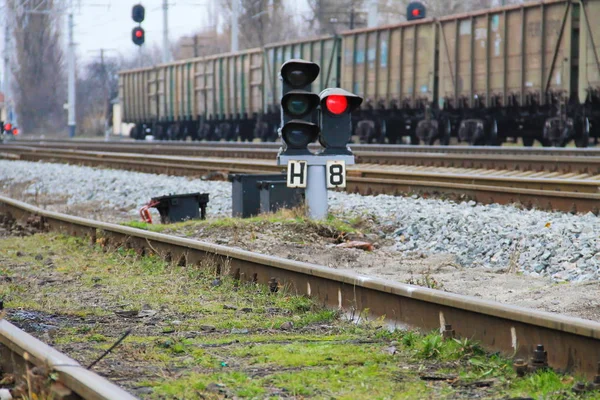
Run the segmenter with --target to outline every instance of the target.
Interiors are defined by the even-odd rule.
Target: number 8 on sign
[[[328,161],[326,165],[327,179],[327,188],[346,188],[346,176],[345,161]]]

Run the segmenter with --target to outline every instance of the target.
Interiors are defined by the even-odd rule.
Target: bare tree
[[[239,37],[240,48],[245,49],[264,46],[266,44],[278,42],[290,39],[297,38],[299,34],[293,14],[287,8],[284,0],[238,0],[241,2],[240,13],[238,21],[240,34]],[[221,0],[221,14],[225,21],[231,21],[231,0]],[[230,32],[231,23],[226,23],[225,31]]]
[[[315,31],[322,35],[333,34],[345,30],[366,27],[366,15],[365,8],[367,1],[363,0],[308,0],[308,5],[311,12],[306,21],[310,30]],[[395,4],[399,1],[392,0]]]
[[[187,59],[191,58],[224,53],[228,52],[230,48],[230,38],[229,34],[220,34],[212,30],[203,30],[205,31],[200,31],[190,36],[184,36],[179,38],[174,45],[172,53],[174,54],[175,59]]]
[[[86,65],[77,82],[77,101],[76,115],[79,122],[78,126],[78,134],[103,135],[105,130],[112,120],[112,109],[111,100],[118,96],[118,72],[123,66],[123,62],[113,58],[105,58],[103,63],[101,60],[96,60]]]
[[[44,14],[16,13],[19,0],[6,0],[7,10],[14,22],[12,34],[15,45],[15,62],[12,70],[14,78],[12,89],[14,94],[16,111],[19,116],[19,122],[23,131],[29,133],[54,133],[64,130],[66,126],[66,120],[63,105],[66,101],[66,84],[63,52],[61,41],[60,19],[57,14],[49,13]],[[50,10],[55,9],[55,2],[51,0],[45,0],[45,9]],[[29,5],[34,8],[44,0],[30,0]]]

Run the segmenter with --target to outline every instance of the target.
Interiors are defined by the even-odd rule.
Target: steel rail
[[[352,149],[358,151],[394,152],[399,151],[434,153],[454,153],[501,154],[559,155],[576,156],[600,156],[600,148],[596,147],[580,148],[534,147],[512,146],[466,146],[462,145],[450,146],[441,146],[390,144],[351,144]],[[230,149],[243,148],[249,148],[254,149],[259,148],[277,150],[281,147],[281,142],[238,142],[216,141],[196,141],[192,142],[176,141],[141,141],[124,138],[119,140],[87,139],[75,139],[32,138],[20,137],[16,140],[6,143],[21,143],[27,145],[34,143],[42,143],[53,144],[57,143],[84,144],[121,144],[139,146],[153,145],[179,147],[225,147]],[[319,148],[318,144],[311,144],[310,148]]]
[[[534,151],[530,152],[513,152],[508,148],[496,153],[481,152],[479,148],[470,148],[471,152],[437,151],[433,148],[431,152],[415,151],[408,147],[391,151],[386,148],[381,149],[352,146],[358,163],[366,163],[383,164],[471,168],[502,169],[525,171],[555,171],[600,174],[600,152],[590,153],[583,152],[577,154],[567,149],[568,154],[555,154],[554,150],[543,152]],[[49,147],[65,149],[111,152],[122,152],[164,155],[265,159],[275,159],[278,148],[265,147],[258,143],[251,147],[241,147],[239,143],[189,144],[184,145],[180,143],[176,145],[124,142],[32,142],[26,144],[20,141],[7,145],[12,146]]]
[[[59,382],[71,390],[72,394],[67,398],[72,399],[99,400],[135,400],[135,397],[104,378],[87,369],[74,360],[61,353],[8,322],[0,319],[0,369],[6,373],[11,373],[17,376],[24,376],[27,372],[27,368],[34,366],[44,366],[57,373]]]
[[[475,200],[483,204],[498,203],[504,204],[519,203],[529,207],[570,212],[592,212],[598,215],[600,207],[600,180],[523,177],[482,174],[465,174],[406,170],[395,166],[370,166],[358,165],[348,168],[347,191],[362,194],[384,194],[397,195],[401,193],[417,193],[424,196],[440,194],[447,194]],[[189,176],[201,176],[209,172],[219,171],[233,173],[279,173],[283,168],[273,161],[242,159],[201,158],[81,151],[73,150],[19,147],[15,146],[5,150],[19,156],[21,160],[35,161],[39,160],[67,162],[95,166],[103,166],[152,173]]]
[[[594,377],[600,357],[600,323],[592,321],[534,310],[390,281],[282,258],[259,254],[239,249],[146,231],[119,225],[100,222],[43,210],[25,203],[0,196],[0,213],[24,224],[34,219],[46,230],[86,238],[92,245],[101,241],[108,250],[121,247],[133,249],[140,254],[156,254],[179,265],[199,268],[208,264],[217,265],[217,274],[228,274],[239,280],[266,285],[274,280],[295,294],[311,296],[323,305],[356,315],[365,315],[375,318],[383,317],[392,326],[403,328],[418,328],[424,331],[443,330],[449,324],[458,336],[478,340],[488,351],[528,358],[539,343],[543,344],[548,352],[548,364],[559,370]]]

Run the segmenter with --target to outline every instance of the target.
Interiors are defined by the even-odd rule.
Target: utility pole
[[[376,27],[378,24],[378,0],[370,0],[368,7],[368,27]]]
[[[75,54],[74,31],[74,18],[72,12],[68,14],[68,35],[69,39],[68,54],[68,127],[69,137],[74,137],[76,130],[75,105],[76,100],[75,81]]]
[[[352,30],[354,29],[355,21],[355,16],[356,12],[354,8],[354,6],[352,6],[350,13],[350,27],[349,25],[350,30]]]
[[[6,122],[12,122],[12,111],[10,95],[10,60],[9,56],[10,52],[10,29],[9,24],[10,18],[6,12],[4,39],[4,62],[3,66],[4,70],[3,82],[4,104],[6,115]]]
[[[111,98],[110,97],[111,92],[110,91],[109,78],[108,73],[105,62],[105,53],[109,51],[117,51],[117,49],[111,49],[101,48],[97,50],[92,50],[92,52],[100,52],[100,60],[101,78],[103,85],[103,114],[105,134],[105,140],[108,141],[110,137],[110,132],[107,127],[111,124],[108,117]]]
[[[237,52],[239,49],[239,44],[238,40],[239,32],[239,9],[240,5],[239,0],[232,0],[232,15],[231,26],[232,24],[231,31],[231,52]]]
[[[168,10],[169,6],[168,4],[168,0],[163,0],[163,6],[162,4],[163,12],[163,62],[166,63],[170,61],[169,39],[168,16]]]
[[[198,47],[198,36],[196,35],[194,35],[193,40],[193,49],[194,57],[198,57],[199,56]]]

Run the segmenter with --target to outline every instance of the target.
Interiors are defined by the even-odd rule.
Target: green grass
[[[368,229],[364,217],[340,218],[330,214],[324,221],[313,221],[307,218],[302,209],[294,209],[292,210],[280,210],[274,213],[269,213],[249,218],[232,218],[228,217],[222,218],[203,220],[193,220],[171,224],[150,224],[138,221],[131,221],[122,224],[124,225],[160,233],[177,231],[182,232],[190,232],[203,228],[209,228],[213,229],[224,228],[245,228],[255,226],[261,226],[279,224],[293,226],[301,226],[316,229],[327,229],[337,233],[355,233]]]
[[[443,340],[439,333],[423,334],[383,329],[383,320],[371,321],[362,318],[358,324],[347,321],[339,312],[322,307],[312,299],[295,295],[284,287],[273,295],[265,287],[252,284],[239,284],[229,277],[222,277],[220,285],[214,287],[215,265],[209,260],[197,267],[181,267],[154,256],[140,257],[125,248],[108,254],[99,246],[90,246],[83,240],[48,234],[0,240],[0,273],[14,279],[0,286],[0,295],[9,311],[19,308],[68,317],[69,323],[56,323],[58,329],[53,334],[53,345],[78,352],[71,355],[85,365],[111,346],[128,326],[136,329],[108,358],[110,362],[120,361],[126,367],[156,372],[138,378],[133,386],[148,385],[153,391],[147,398],[217,398],[213,390],[221,390],[223,395],[245,398],[276,398],[280,397],[353,399],[372,398],[416,399],[425,398],[470,398],[475,394],[482,398],[526,397],[541,398],[573,398],[570,390],[574,379],[547,371],[521,378],[515,376],[510,359],[485,353],[476,342],[466,339]],[[466,384],[484,379],[495,380],[491,388],[464,388],[445,382],[423,381],[419,374],[437,374],[454,375],[458,381]],[[141,319],[125,320],[115,317],[114,310],[146,310],[150,308],[158,312],[149,326]],[[293,322],[293,329],[286,331],[279,329],[284,322]],[[596,392],[579,398],[589,399],[600,398]],[[248,333],[231,333],[231,328],[245,329]],[[50,277],[56,282],[40,284]],[[97,323],[98,317],[106,322]]]

